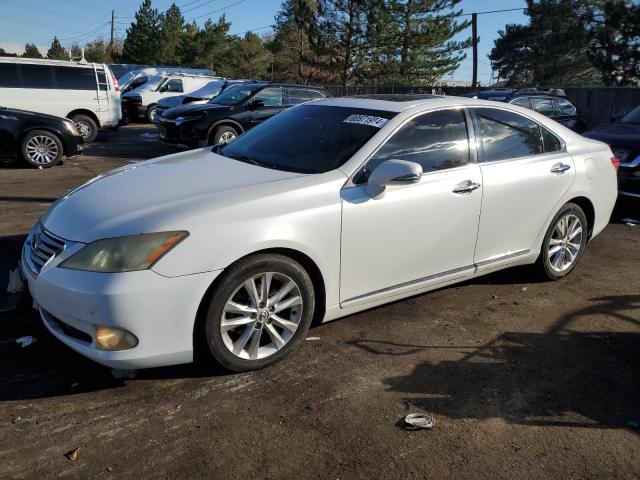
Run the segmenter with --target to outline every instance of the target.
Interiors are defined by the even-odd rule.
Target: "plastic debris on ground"
[[[412,413],[407,415],[404,419],[404,428],[409,430],[432,429],[435,425],[435,418],[432,414],[424,413]]]
[[[74,463],[77,459],[79,454],[80,449],[79,447],[65,454],[66,459],[67,457],[70,461],[74,461]]]
[[[31,336],[25,336],[19,338],[15,340],[17,342],[16,343],[20,344],[22,348],[24,348],[31,345],[37,341],[37,339]]]
[[[316,341],[320,340],[320,337],[306,337],[305,340],[310,341]]]

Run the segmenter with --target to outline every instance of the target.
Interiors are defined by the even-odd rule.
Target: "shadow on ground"
[[[640,295],[591,298],[592,305],[563,316],[545,333],[506,332],[481,347],[403,344],[382,341],[360,340],[349,343],[375,355],[410,355],[426,350],[449,349],[448,358],[459,357],[454,360],[418,363],[408,375],[386,378],[384,382],[390,391],[406,394],[405,401],[427,411],[453,418],[482,420],[500,417],[510,423],[529,425],[599,428],[626,428],[639,421],[640,409]],[[571,328],[579,321],[588,317],[590,324],[600,319],[609,326],[608,331],[577,331]]]

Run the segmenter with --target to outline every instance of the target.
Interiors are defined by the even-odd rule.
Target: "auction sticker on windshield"
[[[388,122],[388,119],[383,118],[379,117],[366,115],[356,114],[352,114],[343,121],[343,123],[348,123],[359,124],[381,128]]]

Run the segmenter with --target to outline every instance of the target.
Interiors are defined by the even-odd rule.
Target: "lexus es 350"
[[[236,372],[257,369],[279,361],[301,343],[313,319],[326,321],[511,266],[535,263],[541,274],[554,281],[574,271],[588,242],[606,227],[616,199],[616,160],[607,144],[583,138],[545,116],[521,107],[468,98],[389,96],[328,99],[296,106],[251,129],[230,143],[176,154],[109,171],[61,197],[31,230],[23,249],[23,270],[45,326],[63,343],[95,361],[117,368],[141,368],[191,362],[195,353]]]

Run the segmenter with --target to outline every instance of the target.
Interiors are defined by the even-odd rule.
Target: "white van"
[[[86,142],[94,141],[99,128],[117,128],[122,117],[119,88],[117,81],[106,64],[84,63],[69,61],[32,59],[9,57],[0,57],[0,106],[10,107],[68,118],[73,120]]]
[[[122,108],[126,116],[131,120],[145,119],[150,122],[155,122],[156,118],[156,104],[160,99],[192,92],[202,87],[211,81],[222,79],[219,77],[214,77],[207,75],[190,75],[181,73],[179,74],[171,74],[165,75],[155,88],[148,88],[146,84],[127,92],[122,95]]]
[[[178,67],[146,67],[140,69],[129,71],[118,78],[122,94],[144,85],[150,78],[158,76],[163,76],[171,74],[181,74],[209,76],[213,77],[214,75],[210,69],[198,69]]]

